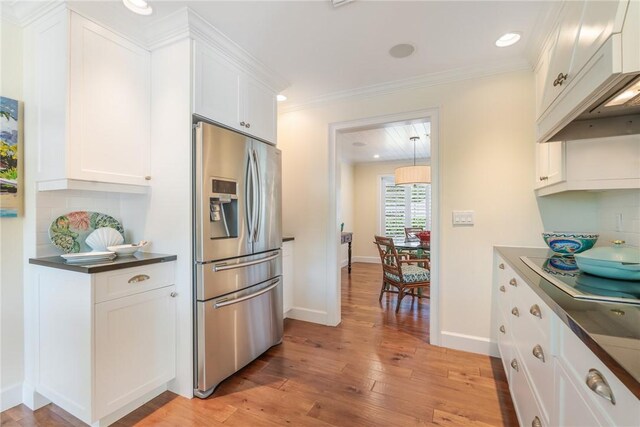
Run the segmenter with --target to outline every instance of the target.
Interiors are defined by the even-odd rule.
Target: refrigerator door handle
[[[214,308],[219,309],[227,306],[232,305],[257,297],[266,293],[272,290],[281,282],[279,278],[272,281],[270,286],[259,291],[246,296],[234,299],[228,300],[224,299],[214,303]]]
[[[254,167],[254,199],[253,212],[254,216],[253,237],[253,241],[257,243],[260,230],[260,225],[261,221],[260,214],[262,208],[262,204],[261,197],[262,193],[261,189],[262,183],[260,177],[261,172],[259,168],[258,156],[257,152],[254,148],[252,151]]]
[[[281,253],[277,252],[270,256],[257,260],[255,260],[239,263],[229,265],[224,263],[215,265],[213,267],[213,272],[217,272],[235,269],[242,268],[270,261],[279,257]]]
[[[248,229],[249,240],[253,242],[254,216],[255,216],[254,207],[255,202],[253,194],[255,193],[255,178],[254,166],[250,151],[247,157],[247,172],[245,182],[245,212]],[[251,188],[251,193],[249,192],[249,188]]]

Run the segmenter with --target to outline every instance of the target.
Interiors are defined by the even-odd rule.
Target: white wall
[[[21,403],[24,366],[23,311],[23,235],[23,218],[0,218],[0,332],[1,336],[0,347],[0,411]],[[22,101],[22,29],[3,19],[0,23],[1,30],[0,41],[0,95]]]
[[[640,190],[613,190],[597,194],[598,203],[598,230],[600,235],[597,246],[608,246],[612,240],[623,240],[629,245],[640,247]],[[616,231],[616,214],[622,214],[622,221],[620,231]]]
[[[341,162],[340,167],[340,180],[341,184],[340,191],[340,204],[341,214],[340,223],[344,223],[344,231],[349,231],[354,232],[355,227],[354,216],[354,165],[346,162]],[[348,245],[341,245],[341,256],[340,260],[342,265],[347,265],[348,261]],[[353,251],[353,243],[352,245],[352,253]]]
[[[328,191],[328,124],[364,118],[438,107],[440,112],[440,136],[441,203],[438,209],[442,220],[439,239],[441,243],[440,307],[443,344],[480,351],[489,351],[492,259],[492,245],[541,246],[542,218],[533,192],[534,160],[534,88],[532,71],[518,71],[488,77],[409,90],[366,98],[346,99],[306,109],[281,114],[279,118],[279,145],[283,152],[283,184],[284,222],[289,232],[296,236],[296,252],[297,260],[294,305],[300,318],[326,322],[326,292],[329,279],[326,272],[327,222],[329,198],[335,196]],[[475,227],[452,227],[450,220],[453,209],[475,210]],[[594,209],[593,202],[586,200],[583,209]]]

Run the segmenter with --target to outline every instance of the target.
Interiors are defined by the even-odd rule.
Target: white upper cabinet
[[[276,93],[257,79],[243,71],[233,62],[222,54],[200,42],[195,42],[194,113],[196,114],[242,132],[272,143],[276,143]]]
[[[637,36],[640,24],[640,4],[626,0],[594,1],[589,0],[565,2],[559,16],[557,25],[550,34],[542,50],[535,70],[536,94],[537,142],[546,142],[582,112],[599,97],[603,95],[623,78],[623,73],[640,72],[640,56],[637,51]]]
[[[78,15],[71,13],[69,88],[69,157],[68,175],[72,178],[107,182],[144,185],[149,174],[150,144],[150,53],[121,37]]]
[[[240,76],[238,71],[232,63],[216,53],[200,44],[196,44],[195,55],[195,62],[194,113],[211,119],[238,130],[246,130],[240,128],[239,111],[240,106],[239,81]]]
[[[536,172],[535,189],[541,188],[564,181],[565,177],[565,144],[561,141],[536,144]]]
[[[584,2],[566,2],[559,23],[552,33],[545,51],[549,58],[544,79],[544,85],[541,87],[542,91],[542,98],[540,111],[544,112],[566,86],[574,76],[573,63],[572,59],[577,38],[580,28],[581,13],[583,8]]]
[[[148,185],[149,176],[150,122],[150,53],[122,37],[74,12],[64,9],[31,25],[25,35],[32,57],[24,61],[31,66],[25,85],[30,87],[25,92],[32,91],[35,116],[35,126],[39,160],[37,178],[42,189],[73,188],[67,183],[74,181],[142,186]]]

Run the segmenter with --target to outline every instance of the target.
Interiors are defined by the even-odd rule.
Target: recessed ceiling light
[[[395,58],[404,58],[409,56],[414,53],[415,49],[414,45],[408,44],[397,44],[390,49],[389,52],[390,55]]]
[[[380,155],[378,154],[375,154],[374,153],[373,158],[377,159],[380,158]]]
[[[279,94],[278,94],[276,98],[278,102],[282,102],[287,100],[287,97],[285,95]]]
[[[130,10],[135,13],[142,15],[150,15],[153,11],[152,7],[144,0],[123,0],[123,4]]]
[[[510,46],[516,43],[520,40],[521,36],[521,33],[517,32],[510,32],[503,35],[498,39],[496,40],[495,45],[498,47],[505,47]]]
[[[362,142],[353,142],[352,145],[356,147],[361,147],[366,146],[366,144]]]

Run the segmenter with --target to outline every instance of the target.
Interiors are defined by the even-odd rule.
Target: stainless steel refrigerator
[[[220,382],[246,365],[272,346],[281,342],[283,333],[282,293],[281,214],[281,152],[273,146],[221,127],[201,121],[195,123],[194,148],[194,234],[193,238],[195,295],[194,310],[195,381],[194,394],[202,398],[209,396]]]

